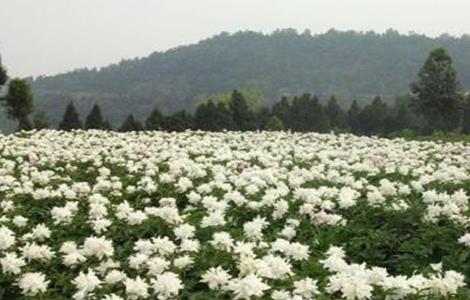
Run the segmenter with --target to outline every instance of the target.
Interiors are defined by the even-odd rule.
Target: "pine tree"
[[[194,129],[208,131],[215,131],[217,127],[215,116],[216,112],[215,107],[214,101],[210,100],[206,103],[201,103],[197,108],[194,115],[194,121],[193,119]]]
[[[327,116],[329,121],[330,127],[334,128],[335,129],[344,129],[344,128],[346,124],[346,119],[344,111],[342,109],[337,102],[336,98],[333,95],[328,102],[326,107],[325,108],[325,113]]]
[[[144,129],[142,124],[137,120],[136,120],[132,114],[129,114],[127,118],[126,118],[121,126],[118,130],[120,132],[128,132],[141,131]]]
[[[466,134],[470,134],[470,96],[469,94],[465,102],[463,115],[462,122],[462,132]]]
[[[412,93],[414,94],[413,105],[416,112],[424,117],[427,123],[427,128],[429,131],[434,129],[441,130],[450,130],[456,128],[459,124],[460,111],[462,99],[459,82],[457,80],[457,73],[452,64],[452,59],[443,47],[432,50],[418,75],[418,81],[411,84]]]
[[[254,111],[255,129],[260,130],[265,130],[272,116],[269,108],[265,107],[263,107],[255,112]]]
[[[76,129],[82,129],[82,123],[80,119],[79,115],[74,105],[73,101],[67,105],[62,120],[59,124],[59,129],[62,130],[68,131]]]
[[[328,120],[323,107],[320,103],[318,97],[314,96],[313,97],[309,94],[305,94],[298,98],[296,96],[292,102],[291,109],[291,119],[292,129],[297,131],[306,132],[312,131],[317,132],[326,132],[329,128]]]
[[[242,94],[235,89],[232,94],[229,106],[234,124],[235,129],[241,131],[246,131],[253,130],[255,126],[254,125],[254,119],[252,113],[249,108]]]
[[[365,106],[359,114],[359,128],[361,132],[368,135],[377,134],[385,134],[385,120],[388,113],[387,104],[382,101],[380,97],[376,96],[371,103]]]
[[[26,81],[19,79],[14,79],[9,82],[7,95],[2,99],[3,103],[6,109],[7,115],[10,119],[18,120],[18,130],[28,130],[32,129],[32,125],[29,119],[29,116],[32,111],[33,103],[33,96],[30,88]]]
[[[216,106],[215,108],[216,116],[215,115],[217,127],[218,131],[223,130],[229,130],[233,129],[234,125],[233,119],[231,114],[229,110],[226,105],[222,102],[219,102]]]
[[[355,133],[360,129],[359,122],[359,115],[361,110],[356,100],[353,100],[348,111],[348,117],[347,115],[348,122],[348,126],[351,131]]]
[[[154,108],[154,109],[150,114],[145,121],[145,129],[150,131],[161,130],[163,125],[164,119],[164,117],[158,108]]]
[[[174,114],[165,117],[163,129],[172,132],[172,131],[179,132],[194,128],[193,127],[193,121],[191,115],[190,115],[184,110],[176,112]]]
[[[86,118],[85,125],[85,129],[98,129],[102,130],[105,129],[105,126],[100,107],[98,104],[95,104],[89,114]]]
[[[7,73],[5,67],[4,69],[2,65],[1,64],[1,59],[0,62],[0,91],[3,85],[5,85],[8,79]]]

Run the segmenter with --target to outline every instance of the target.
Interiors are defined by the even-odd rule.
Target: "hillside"
[[[94,102],[100,103],[112,123],[117,124],[131,111],[141,119],[157,104],[164,112],[183,108],[193,109],[195,101],[217,94],[226,93],[235,88],[246,89],[255,92],[261,100],[268,101],[276,100],[283,94],[296,94],[309,91],[320,95],[335,94],[345,103],[354,98],[362,100],[378,94],[389,97],[407,92],[421,65],[431,49],[437,46],[444,46],[453,57],[463,88],[470,88],[470,37],[466,36],[459,38],[444,36],[433,38],[415,34],[403,35],[391,30],[384,34],[330,31],[324,34],[312,35],[308,32],[301,34],[287,28],[267,35],[255,32],[223,33],[193,45],[178,47],[165,52],[156,52],[145,58],[128,60],[99,69],[83,69],[49,77],[40,77],[31,81],[36,99],[36,109],[44,111],[55,121],[59,119],[67,102],[73,98],[82,114],[87,113]]]

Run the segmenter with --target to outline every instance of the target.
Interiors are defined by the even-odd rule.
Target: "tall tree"
[[[152,131],[157,130],[161,130],[163,125],[164,119],[164,117],[158,108],[154,108],[152,112],[150,114],[145,121],[145,129],[148,130]]]
[[[244,131],[253,130],[255,126],[254,125],[254,119],[252,113],[249,108],[242,94],[235,89],[232,94],[229,106],[230,111],[231,111],[235,129],[237,130]]]
[[[100,106],[97,104],[95,104],[89,114],[86,118],[85,123],[85,129],[105,129],[105,123],[103,118],[101,112]]]
[[[14,119],[18,121],[18,130],[29,130],[33,127],[29,119],[29,115],[32,111],[33,103],[33,96],[31,90],[29,86],[25,80],[18,79],[14,79],[9,82],[7,95],[3,99],[3,104],[6,108],[7,115],[10,119]]]
[[[216,115],[215,116],[218,130],[229,130],[233,129],[234,125],[233,119],[231,113],[224,102],[218,102],[215,108]]]
[[[411,89],[414,96],[413,105],[416,112],[424,117],[427,123],[427,130],[437,129],[442,130],[449,130],[458,127],[462,97],[459,83],[457,79],[457,72],[453,66],[452,59],[444,48],[437,48],[432,50],[418,74],[418,81],[411,84]]]
[[[365,106],[362,110],[359,115],[359,128],[361,132],[368,135],[375,134],[385,134],[385,122],[388,112],[387,104],[381,100],[381,98],[377,96],[371,103]]]
[[[352,132],[356,132],[360,129],[359,126],[359,115],[361,110],[356,100],[353,100],[348,111],[347,120],[348,118],[348,126],[351,131]]]
[[[296,97],[293,99],[291,107],[291,121],[292,129],[297,131],[306,132],[310,131],[319,132],[326,132],[329,128],[328,119],[324,112],[324,108],[319,101],[318,97],[314,96],[313,97],[309,94],[304,94],[298,98]]]
[[[142,131],[144,128],[143,126],[138,120],[137,121],[131,113],[124,121],[120,128],[117,130],[121,132]]]
[[[201,103],[196,109],[194,116],[193,124],[195,129],[203,130],[208,131],[216,131],[218,128],[216,120],[216,107],[213,101],[210,100],[206,103]]]
[[[193,125],[193,123],[192,116],[189,114],[184,110],[180,111],[178,111],[171,115],[165,117],[163,129],[167,131],[174,131],[178,132],[187,130],[188,129],[192,129]]]
[[[325,108],[325,112],[328,118],[330,126],[337,129],[344,128],[346,124],[345,115],[344,111],[342,109],[337,102],[335,96],[332,96],[328,102],[326,107]]]
[[[290,121],[291,113],[291,107],[287,97],[283,96],[280,102],[275,103],[272,107],[271,112],[272,110],[272,115],[277,116],[283,123],[286,128],[291,128],[291,119]]]
[[[270,109],[266,107],[261,107],[261,108],[254,112],[254,119],[255,129],[260,130],[264,130],[268,124],[268,123],[272,116],[271,113]]]
[[[76,109],[73,102],[70,102],[67,106],[64,113],[62,120],[59,124],[59,129],[62,130],[69,131],[75,129],[82,129],[82,122]]]
[[[466,134],[470,134],[470,95],[468,95],[464,106],[464,109],[462,121],[462,132]]]
[[[5,85],[8,79],[7,73],[5,68],[1,65],[1,58],[0,60],[0,91],[3,85]]]

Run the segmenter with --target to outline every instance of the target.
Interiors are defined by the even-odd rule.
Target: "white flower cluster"
[[[173,133],[122,133],[91,131],[63,132],[44,130],[28,134],[0,136],[0,281],[7,286],[6,298],[101,300],[146,299],[191,299],[193,293],[200,299],[264,299],[287,300],[332,299],[409,299],[413,296],[465,299],[470,293],[467,289],[468,263],[464,260],[470,256],[470,212],[469,208],[470,153],[463,143],[411,142],[345,135],[268,132],[246,133],[209,133],[195,132]],[[413,248],[423,249],[423,263],[404,274],[382,266],[369,266],[363,239],[367,233],[367,248],[382,243],[395,246],[399,242],[388,240],[396,231],[404,232],[401,253],[389,253],[383,248],[384,265],[392,266],[396,254],[419,260]],[[432,241],[437,237],[447,242],[445,249]],[[410,225],[429,230],[429,238],[423,234]],[[448,262],[449,257],[463,261]],[[352,238],[359,231],[363,236]]]
[[[406,299],[407,296],[419,294],[429,296],[433,295],[449,297],[457,293],[458,288],[465,286],[465,279],[463,275],[454,271],[440,272],[431,275],[427,278],[422,275],[404,276],[390,276],[386,269],[378,267],[369,268],[364,264],[348,264],[345,260],[345,252],[340,248],[332,246],[328,251],[326,259],[321,261],[325,268],[335,274],[328,279],[327,291],[333,294],[339,292],[343,298],[350,300],[359,299],[370,299],[375,286],[380,287],[387,292],[387,299]]]

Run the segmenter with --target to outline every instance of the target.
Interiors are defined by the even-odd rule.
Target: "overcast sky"
[[[100,67],[126,58],[143,57],[154,51],[161,51],[180,45],[190,44],[224,31],[232,32],[248,29],[265,32],[270,32],[278,28],[295,28],[301,31],[308,29],[315,33],[324,32],[331,28],[342,30],[374,30],[382,32],[391,27],[405,33],[410,31],[435,36],[445,32],[455,35],[470,33],[470,0],[273,0],[0,0],[0,55],[11,76],[25,76],[57,73],[83,67]]]

